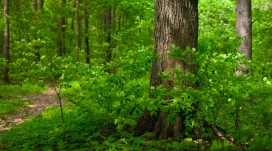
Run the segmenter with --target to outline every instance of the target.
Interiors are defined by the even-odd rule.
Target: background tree
[[[245,55],[247,60],[251,60],[252,58],[252,21],[251,4],[251,0],[236,0],[236,32],[239,37],[243,39],[242,40],[241,44],[238,49],[241,53]],[[242,73],[242,71],[237,71],[236,75],[241,75]]]
[[[88,19],[89,18],[88,11],[88,5],[87,0],[84,0],[85,9],[84,10],[85,26],[85,47],[86,63],[89,64],[90,64],[90,56],[89,41],[89,34],[88,36],[89,32]]]
[[[10,46],[10,36],[9,25],[10,27],[9,22],[9,0],[4,0],[4,20],[5,24],[4,37],[4,57],[6,60],[7,61],[7,65],[4,66],[4,77],[3,81],[7,83],[9,83],[9,69],[8,65],[10,61],[10,54],[9,50]]]
[[[62,15],[65,13],[61,14],[61,19],[59,21],[59,49],[58,53],[60,57],[61,56],[63,57],[65,54],[65,32],[66,28],[65,21],[65,17]],[[66,1],[67,0],[61,0],[60,5],[60,6],[63,11],[64,12]]]
[[[38,9],[38,5],[37,0],[33,0],[33,7],[34,13],[37,18],[35,19],[35,23],[38,24],[38,17],[37,13]],[[40,52],[39,48],[40,50],[40,46],[35,45],[34,48],[35,53],[34,51],[34,53],[36,57],[35,61],[40,61],[40,55],[39,50]],[[37,41],[38,40],[37,36],[38,35],[34,33],[34,41]],[[27,43],[27,38],[26,41]],[[37,32],[37,29],[36,30]]]
[[[104,29],[106,35],[106,39],[105,42],[106,42],[108,46],[107,45],[106,51],[105,64],[110,62],[112,58],[111,45],[111,27],[112,11],[111,7],[107,9],[105,14],[104,25],[105,26]]]
[[[80,61],[79,60],[79,52],[81,49],[81,25],[80,10],[80,0],[77,0],[76,7],[76,17],[77,23],[76,21],[77,25],[77,38],[76,53],[76,62]]]
[[[44,0],[40,0],[39,6],[40,10],[43,10],[44,4]]]
[[[188,64],[188,63],[175,58],[170,57],[167,52],[172,50],[171,43],[183,50],[186,50],[187,47],[197,49],[198,27],[198,0],[172,0],[168,1],[162,0],[155,0],[155,24],[154,39],[155,47],[153,60],[152,65],[151,77],[150,86],[155,88],[161,85],[168,89],[172,89],[174,86],[174,69],[177,68],[184,71],[185,74],[189,72],[195,74],[196,72],[196,66]],[[150,130],[154,130],[155,137],[161,139],[165,139],[169,137],[174,137],[175,139],[179,139],[181,133],[185,131],[184,121],[185,119],[183,110],[181,111],[175,119],[174,124],[169,124],[168,121],[169,112],[159,112],[158,117],[154,119],[154,117],[150,117],[149,112],[145,112],[139,119],[135,131],[136,135],[141,135]],[[159,75],[164,72],[170,72],[170,79],[162,80]],[[195,87],[197,86],[185,80],[183,82],[186,87]],[[187,56],[189,60],[193,60],[192,56]]]
[[[77,5],[77,0],[71,0],[72,6],[69,6],[75,11],[72,11],[71,24],[70,22],[71,25],[70,29],[72,33],[75,31],[75,25],[76,13],[75,9],[76,11],[76,5],[77,7],[76,3]],[[70,36],[70,38],[69,42],[72,43],[74,38],[72,37],[74,36]]]

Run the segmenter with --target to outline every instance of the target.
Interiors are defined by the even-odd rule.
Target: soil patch
[[[51,88],[49,88],[41,94],[27,95],[21,96],[28,99],[27,100],[31,102],[31,104],[28,108],[24,108],[16,114],[8,116],[8,117],[4,119],[0,119],[0,133],[6,130],[7,130],[11,129],[12,125],[17,124],[17,125],[22,123],[24,122],[23,118],[28,117],[33,117],[38,114],[39,114],[45,109],[50,106],[54,106],[55,107],[59,106],[59,103],[57,99],[56,100],[56,95],[55,91]]]

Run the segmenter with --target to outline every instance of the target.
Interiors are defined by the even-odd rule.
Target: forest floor
[[[7,116],[5,119],[0,119],[0,133],[6,130],[7,130],[11,129],[14,124],[20,124],[24,122],[24,120],[30,119],[38,114],[39,114],[48,107],[51,106],[59,106],[58,100],[56,98],[56,93],[50,86],[47,90],[40,94],[35,94],[20,96],[21,97],[25,98],[29,101],[31,102],[29,106],[23,108],[18,112],[16,114]],[[1,134],[0,136],[1,138]]]

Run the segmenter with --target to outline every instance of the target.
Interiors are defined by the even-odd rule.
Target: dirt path
[[[29,95],[24,96],[22,97],[27,98],[27,100],[31,102],[31,105],[29,105],[29,108],[22,109],[21,111],[14,115],[11,115],[9,116],[5,119],[0,119],[0,133],[3,131],[11,129],[12,125],[16,124],[20,124],[25,121],[22,119],[27,116],[28,117],[33,117],[38,114],[39,114],[45,109],[49,106],[59,106],[59,104],[56,98],[56,94],[54,90],[51,88],[49,88],[41,94]]]

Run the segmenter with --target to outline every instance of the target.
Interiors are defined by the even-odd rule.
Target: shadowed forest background
[[[4,48],[0,56],[0,150],[105,150],[272,150],[272,88],[271,84],[272,68],[272,0],[221,0],[217,1],[207,0],[104,0],[2,0],[0,5],[3,10],[0,14],[3,18],[0,22],[0,48]],[[48,102],[36,114],[28,112],[38,102]],[[11,117],[24,113],[21,120],[16,123],[8,122]],[[243,20],[239,17],[250,17]]]

